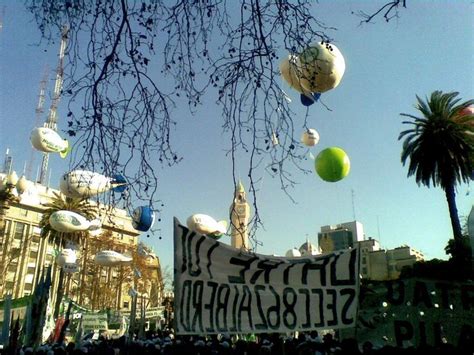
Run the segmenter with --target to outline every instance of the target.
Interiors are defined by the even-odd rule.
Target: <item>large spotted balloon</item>
[[[300,78],[301,76],[301,64],[298,56],[294,55],[290,55],[281,61],[279,68],[283,79],[287,82],[289,86],[301,93],[306,95],[311,96],[311,92],[302,87]]]
[[[338,48],[333,44],[321,42],[313,44],[302,52],[299,57],[300,73],[299,82],[302,88],[307,91],[312,92],[322,93],[332,89],[338,86],[342,78],[345,71],[345,60]]]

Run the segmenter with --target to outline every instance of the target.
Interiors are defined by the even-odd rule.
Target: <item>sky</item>
[[[378,239],[383,247],[389,249],[406,244],[424,253],[426,259],[438,258],[446,259],[444,248],[452,233],[445,193],[441,189],[418,186],[413,177],[407,179],[407,168],[400,163],[401,144],[397,137],[404,127],[400,113],[418,114],[415,108],[416,94],[424,98],[436,90],[457,91],[462,100],[474,99],[474,14],[472,1],[407,1],[407,8],[400,11],[400,17],[388,23],[379,18],[375,23],[360,25],[360,20],[353,12],[375,10],[381,1],[335,1],[323,0],[313,4],[313,15],[338,30],[328,32],[345,58],[346,70],[339,87],[324,94],[322,98],[331,111],[316,103],[309,110],[308,125],[319,132],[320,142],[310,150],[313,157],[326,147],[338,146],[346,150],[351,162],[351,173],[339,183],[323,182],[315,173],[305,174],[296,169],[290,172],[298,184],[289,191],[294,202],[281,190],[278,179],[265,175],[259,186],[258,205],[264,227],[258,230],[258,253],[284,255],[287,250],[301,245],[308,237],[315,245],[320,227],[356,220],[363,224],[366,237]],[[193,117],[187,110],[177,108],[178,126],[173,133],[177,149],[183,160],[175,167],[157,169],[160,176],[159,197],[164,206],[152,233],[145,233],[139,238],[154,249],[164,267],[173,267],[173,216],[183,223],[193,213],[204,213],[219,219],[227,218],[234,188],[230,160],[226,155],[229,138],[221,132],[220,108],[205,104]],[[35,124],[35,108],[38,101],[39,85],[46,64],[50,69],[50,78],[44,116],[40,118],[40,126],[45,119],[54,87],[54,69],[57,64],[58,44],[47,46],[39,43],[40,35],[31,17],[17,0],[4,0],[1,5],[3,27],[0,34],[0,155],[9,148],[14,160],[14,168],[20,175],[31,154],[29,135]],[[458,186],[456,200],[460,218],[467,217],[474,202],[474,182]],[[50,156],[51,187],[57,187],[59,178],[67,169],[67,163],[56,156]],[[284,91],[291,97],[296,122],[303,127],[306,110],[299,102],[299,94],[287,86]],[[61,101],[58,112],[59,129],[65,129],[65,103]],[[249,186],[246,176],[247,167],[243,165],[238,170],[245,188]],[[34,173],[42,159],[37,152],[34,159]],[[308,157],[307,168],[314,171],[312,159]],[[230,242],[229,237],[222,237],[222,242]]]

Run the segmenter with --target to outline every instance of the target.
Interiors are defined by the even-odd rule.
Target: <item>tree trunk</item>
[[[78,303],[83,306],[83,300],[84,292],[86,281],[87,265],[88,251],[89,245],[88,240],[86,237],[85,242],[82,251],[83,251],[82,260],[82,267],[81,274],[79,278],[79,290]]]
[[[64,271],[62,267],[60,269],[58,284],[57,292],[57,296],[54,308],[54,312],[53,315],[54,319],[57,319],[59,315],[61,302],[63,297],[64,289]]]
[[[466,239],[463,235],[455,200],[455,189],[454,184],[450,184],[452,185],[446,187],[445,191],[446,197],[448,204],[451,222],[453,231],[454,243],[454,247],[453,260],[454,264],[458,267],[459,272],[465,276],[471,275],[472,264],[471,260],[472,256],[470,243],[465,240]]]
[[[455,241],[459,242],[462,237],[462,230],[459,218],[456,204],[455,199],[455,191],[454,184],[450,184],[452,185],[446,187],[445,191],[446,197],[448,204],[450,216],[454,239]]]

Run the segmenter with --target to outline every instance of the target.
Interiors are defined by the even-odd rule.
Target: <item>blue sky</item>
[[[427,258],[446,258],[444,247],[452,234],[447,205],[443,190],[436,188],[418,187],[413,178],[406,178],[407,169],[400,162],[401,143],[396,139],[403,128],[401,112],[415,114],[415,94],[426,98],[433,90],[458,91],[463,100],[474,98],[474,45],[473,6],[471,1],[408,1],[399,18],[387,23],[380,19],[374,24],[359,25],[360,19],[350,13],[362,9],[368,11],[375,9],[382,1],[322,1],[314,4],[314,16],[338,30],[328,32],[345,57],[346,71],[340,85],[321,97],[331,111],[316,103],[309,110],[308,125],[318,131],[321,137],[319,144],[311,149],[313,156],[328,146],[341,146],[351,159],[351,171],[348,177],[337,183],[326,183],[313,173],[305,175],[298,170],[290,171],[298,185],[290,191],[295,204],[281,191],[278,179],[264,174],[258,197],[259,210],[265,226],[256,234],[262,244],[257,252],[283,255],[287,249],[301,245],[308,236],[314,244],[321,226],[357,220],[363,223],[366,236],[379,239],[383,247],[392,248],[407,244],[423,252]],[[206,213],[218,219],[226,218],[233,194],[231,163],[226,154],[229,138],[221,132],[220,108],[206,105],[192,117],[187,109],[178,108],[175,112],[179,122],[173,134],[177,150],[184,159],[177,167],[157,168],[160,175],[159,197],[165,205],[152,235],[140,237],[153,247],[165,266],[172,265],[172,218],[176,215],[183,223],[192,213]],[[58,44],[38,46],[39,32],[19,1],[4,1],[3,29],[0,35],[0,153],[9,148],[14,158],[14,167],[20,174],[30,155],[29,134],[34,125],[39,85],[45,64],[53,71],[57,63]],[[474,183],[459,186],[457,190],[457,204],[460,216],[467,216],[474,201]],[[51,186],[57,186],[57,180],[69,167],[57,156],[50,156]],[[306,108],[300,105],[297,93],[287,86],[285,92],[291,97],[296,123],[303,127]],[[45,111],[46,115],[54,85],[54,74],[51,72]],[[59,129],[65,129],[64,101],[59,108]],[[243,163],[239,170],[244,186],[250,185],[245,179],[247,167]],[[312,169],[313,160],[307,159],[308,168]],[[40,163],[40,154],[35,157],[36,166]]]

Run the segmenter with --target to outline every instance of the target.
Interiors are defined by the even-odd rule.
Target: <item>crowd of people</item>
[[[40,355],[127,355],[131,354],[148,355],[156,354],[163,355],[185,354],[210,355],[222,354],[227,355],[329,355],[333,354],[346,355],[365,355],[369,354],[390,355],[419,354],[440,355],[473,354],[474,348],[473,344],[464,344],[458,347],[448,343],[444,343],[437,347],[427,346],[415,347],[411,346],[403,348],[367,341],[361,344],[352,338],[339,341],[332,333],[328,333],[321,337],[316,330],[308,333],[300,333],[296,336],[283,336],[279,334],[261,334],[257,336],[240,337],[220,335],[216,336],[182,336],[174,337],[172,332],[149,332],[144,339],[130,341],[124,336],[114,339],[108,339],[101,335],[98,339],[88,339],[75,344],[72,340],[66,344],[44,344],[35,351],[31,348],[21,348],[18,354],[23,355],[35,354]]]

